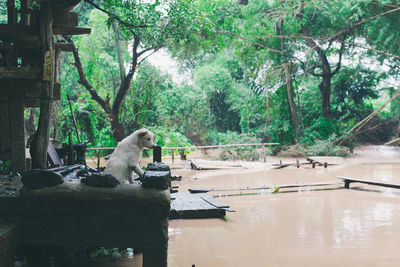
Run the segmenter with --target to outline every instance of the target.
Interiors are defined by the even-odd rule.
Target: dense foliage
[[[237,0],[161,1],[130,0],[126,1],[107,0],[94,2],[97,8],[85,3],[81,8],[81,22],[92,28],[92,34],[74,38],[86,77],[92,86],[103,99],[113,102],[123,81],[123,70],[128,70],[136,51],[132,48],[138,40],[142,54],[117,116],[125,135],[141,127],[147,127],[155,132],[161,146],[174,146],[249,142],[254,143],[270,141],[286,144],[302,143],[310,148],[309,153],[330,154],[334,151],[344,152],[333,147],[325,153],[332,143],[398,91],[399,59],[400,52],[398,28],[400,21],[398,2],[386,0],[374,1],[338,1],[306,0],[278,1],[250,0],[242,6]],[[112,146],[116,144],[110,117],[79,82],[72,54],[62,53],[61,82],[63,86],[62,100],[55,107],[55,137],[65,143],[72,125],[66,94],[70,95],[82,140],[90,142],[90,146]],[[398,136],[399,100],[395,100],[375,117],[357,139],[348,139],[345,144],[352,146],[356,141],[381,143]],[[190,73],[191,77],[182,82],[175,82],[173,77],[148,62],[147,57],[162,48],[179,61],[183,73]]]

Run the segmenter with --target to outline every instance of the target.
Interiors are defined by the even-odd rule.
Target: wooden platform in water
[[[345,164],[347,160],[341,157],[325,156],[311,156],[313,157],[309,157],[305,158],[311,163],[314,162],[319,165],[324,165],[325,161],[328,165],[336,165]]]
[[[350,188],[350,183],[355,183],[353,182],[361,183],[378,186],[393,188],[400,189],[400,183],[386,182],[381,181],[377,181],[362,179],[347,177],[341,176],[339,176],[337,177],[343,180],[345,184],[344,185],[346,189]]]
[[[212,196],[207,194],[176,193],[171,196],[171,204],[170,219],[184,219],[207,218],[222,218],[226,215],[226,211],[232,211],[229,206],[223,203]]]

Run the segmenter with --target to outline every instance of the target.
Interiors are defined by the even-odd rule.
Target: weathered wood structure
[[[222,218],[226,215],[226,211],[233,211],[229,206],[223,203],[212,196],[207,194],[176,193],[172,196],[170,219],[184,219],[207,218]]]
[[[46,161],[50,127],[50,117],[53,100],[60,99],[61,91],[61,86],[58,81],[57,72],[59,61],[59,56],[62,50],[69,51],[68,46],[64,43],[55,41],[54,36],[62,34],[68,35],[85,34],[90,33],[90,29],[77,27],[78,23],[78,13],[70,11],[81,0],[20,0],[20,8],[16,8],[15,0],[7,0],[8,24],[0,24],[0,154],[0,158],[5,161],[10,159],[12,171],[24,173],[26,169],[25,163],[24,108],[29,107],[40,107],[39,123],[33,144],[32,167],[45,167]]]

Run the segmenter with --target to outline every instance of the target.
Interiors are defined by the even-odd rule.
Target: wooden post
[[[316,164],[314,160],[312,163],[312,168],[316,168],[315,167]]]
[[[296,160],[296,167],[299,168],[300,167],[299,160]]]
[[[350,187],[350,181],[346,180],[345,181],[345,186],[343,186],[347,189],[351,188]]]
[[[180,159],[182,160],[186,160],[185,149],[181,149],[180,154]]]
[[[39,120],[36,137],[36,142],[33,143],[35,153],[32,156],[32,168],[45,168],[47,164],[47,149],[49,141],[50,129],[50,114],[51,114],[54,79],[54,48],[53,32],[52,28],[53,18],[51,4],[52,3],[44,1],[40,2],[39,25],[39,37],[42,43],[40,51],[42,59],[41,66],[43,69],[43,78]]]
[[[162,160],[162,153],[161,146],[156,146],[153,151],[153,162],[161,162]]]
[[[71,132],[68,132],[69,140],[68,158],[68,165],[70,165],[74,164],[74,156],[73,147],[72,136]]]
[[[174,153],[174,149],[172,149],[172,163],[174,163],[174,157],[175,157]]]
[[[326,162],[324,162],[324,168],[327,168],[328,167],[328,163]]]
[[[101,169],[100,168],[100,149],[97,153],[97,170]]]
[[[10,140],[9,119],[9,107],[8,96],[4,96],[0,98],[0,125],[1,123],[0,132],[0,156],[3,160],[7,160],[9,158],[10,152]]]
[[[29,1],[31,0],[21,0],[21,24],[26,25],[30,25],[29,7]]]
[[[24,174],[26,169],[25,150],[24,124],[24,109],[23,98],[16,96],[9,96],[9,127],[11,151],[11,167],[12,171]]]
[[[16,15],[15,4],[15,0],[7,0],[6,5],[7,5],[8,19],[8,24],[16,24]]]
[[[263,142],[262,149],[263,157],[263,161],[266,162],[266,150],[265,145]]]

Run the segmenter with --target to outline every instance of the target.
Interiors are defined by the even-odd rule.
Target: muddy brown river
[[[270,190],[210,192],[237,212],[227,213],[227,220],[215,219],[178,220],[170,221],[169,236],[168,266],[330,266],[400,266],[400,254],[397,247],[400,243],[400,190],[357,184],[352,184],[350,189],[343,189],[343,185],[334,185],[321,188],[283,189],[273,195]],[[307,168],[290,167],[282,169],[236,169],[207,171],[173,170],[173,174],[183,175],[183,181],[174,183],[180,186],[180,191],[185,191],[189,188],[222,188],[251,187],[297,183],[338,182],[337,175],[400,183],[400,149],[385,147],[367,147],[358,150],[355,158],[348,159],[342,164],[327,167]],[[271,158],[267,162],[278,160]],[[295,159],[283,159],[289,162]]]

